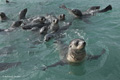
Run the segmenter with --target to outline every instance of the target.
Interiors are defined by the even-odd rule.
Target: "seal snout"
[[[83,43],[84,47],[86,44],[85,40]]]
[[[78,39],[78,40],[75,41],[74,44],[76,47],[80,45],[81,45],[85,46],[86,44],[86,42],[82,40],[82,41]]]

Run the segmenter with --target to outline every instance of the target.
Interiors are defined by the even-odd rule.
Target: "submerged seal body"
[[[83,39],[75,39],[71,41],[69,45],[66,45],[59,41],[57,41],[57,45],[59,46],[60,54],[60,58],[61,60],[51,65],[43,67],[43,70],[46,70],[47,68],[54,67],[59,65],[70,64],[76,64],[80,63],[86,59],[87,57],[87,60],[93,60],[98,59],[101,55],[105,53],[105,50],[103,49],[102,53],[98,55],[92,55],[94,56],[90,55],[87,54],[85,49],[86,43]]]

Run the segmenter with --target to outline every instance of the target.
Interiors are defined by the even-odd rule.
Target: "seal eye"
[[[79,41],[78,40],[74,43],[76,47],[77,46],[79,45]]]
[[[45,21],[45,18],[43,17],[42,16],[41,21]]]
[[[6,17],[5,13],[1,12],[0,15],[2,18]]]
[[[54,23],[58,23],[58,20],[56,19],[53,20]]]

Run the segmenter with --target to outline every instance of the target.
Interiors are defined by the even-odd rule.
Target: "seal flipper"
[[[12,63],[0,63],[0,71],[7,70],[7,69],[18,65],[22,63],[20,62],[16,62]]]
[[[89,24],[91,24],[91,21],[90,20],[86,18],[82,18],[81,20],[86,23]]]
[[[95,60],[102,56],[106,51],[104,48],[101,53],[102,54],[96,55],[86,55],[88,56],[87,59],[88,60]]]
[[[19,19],[25,19],[26,14],[27,12],[27,8],[23,9],[20,13],[19,11]]]
[[[107,7],[103,9],[98,11],[99,13],[102,12],[106,12],[110,10],[112,10],[112,6],[110,5],[107,6]]]
[[[42,67],[43,72],[44,71],[49,68],[51,67],[55,67],[59,65],[63,66],[63,65],[68,64],[63,62],[63,61],[59,61],[51,65]]]
[[[5,29],[0,29],[0,32],[3,32],[4,30]]]
[[[101,9],[100,8],[100,6],[93,6],[86,11],[95,10]]]

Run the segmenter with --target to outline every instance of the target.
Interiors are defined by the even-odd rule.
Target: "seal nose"
[[[83,45],[86,45],[86,42],[84,40]]]

